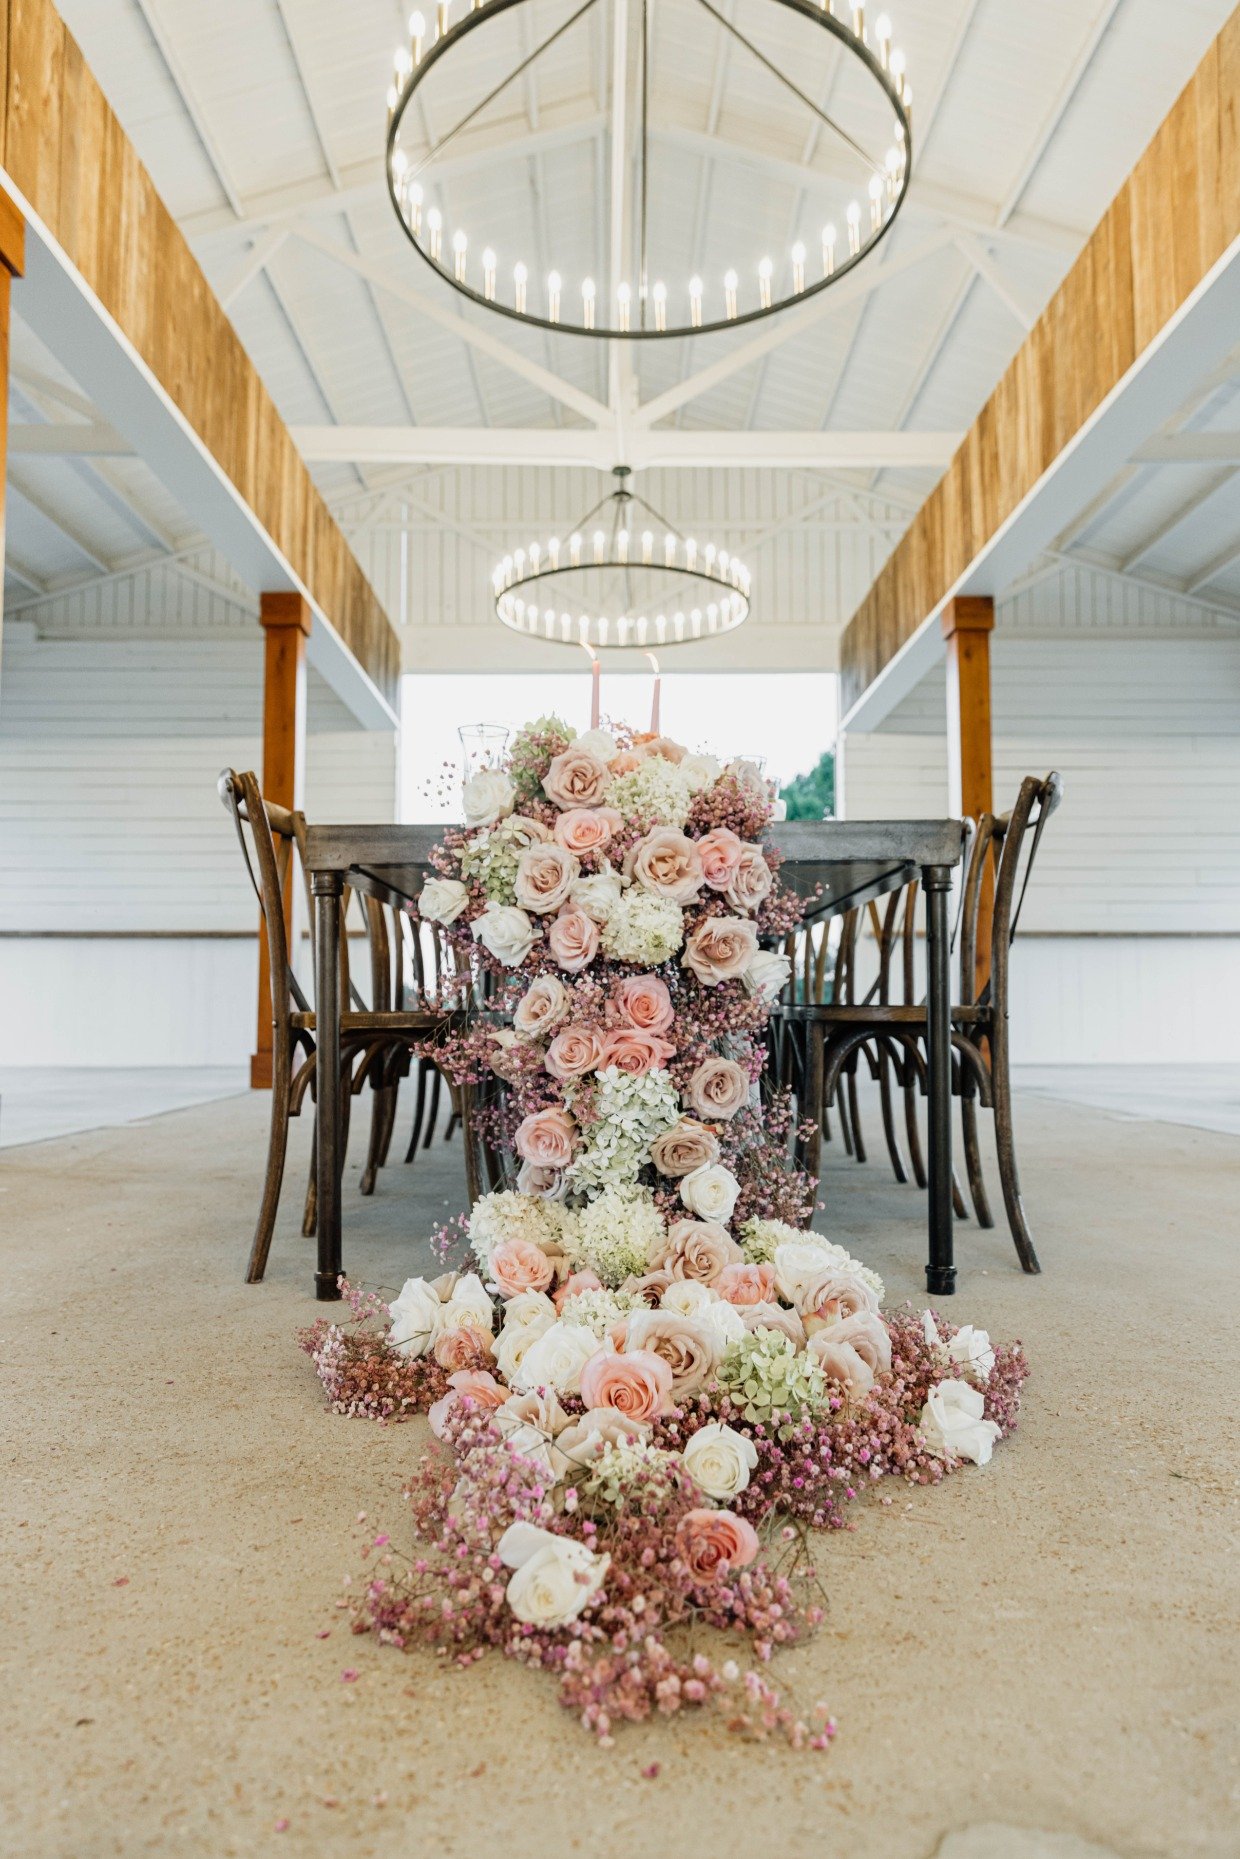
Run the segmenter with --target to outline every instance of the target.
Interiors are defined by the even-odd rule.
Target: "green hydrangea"
[[[606,1444],[578,1488],[581,1496],[589,1502],[619,1508],[624,1504],[636,1479],[640,1478],[643,1486],[643,1499],[647,1504],[661,1493],[669,1495],[676,1484],[680,1463],[677,1455],[657,1448],[644,1439],[635,1437],[627,1442]]]
[[[575,738],[577,732],[555,715],[538,717],[523,727],[517,734],[508,755],[508,772],[520,799],[527,801],[542,797],[542,782],[552,759],[566,749]]]
[[[521,854],[532,845],[539,843],[540,831],[538,825],[517,812],[469,838],[460,852],[461,875],[467,880],[478,879],[489,902],[501,905],[515,904],[515,878]]]
[[[790,1414],[796,1422],[804,1409],[814,1413],[824,1407],[828,1396],[825,1376],[811,1356],[797,1349],[790,1338],[783,1333],[760,1328],[729,1345],[717,1370],[717,1380],[748,1421],[770,1423],[775,1415]]]

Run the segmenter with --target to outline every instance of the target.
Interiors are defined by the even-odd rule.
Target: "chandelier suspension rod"
[[[639,308],[641,327],[646,328],[648,309],[648,160],[649,48],[649,17],[651,0],[641,0],[641,34],[640,43],[641,77],[640,162]]]
[[[449,131],[408,171],[407,180],[411,181],[417,178],[454,138],[484,111],[549,48],[596,4],[598,0],[583,0],[583,4],[526,57]]]
[[[768,71],[826,126],[846,143],[877,177],[884,178],[885,171],[826,111],[821,108],[783,72],[727,18],[708,0],[699,0],[699,4],[764,66]]]

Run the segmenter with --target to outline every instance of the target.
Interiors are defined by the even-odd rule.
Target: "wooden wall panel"
[[[841,643],[842,709],[847,710],[943,599],[1003,523],[1240,233],[1240,9],[1221,31],[967,434],[944,477],[926,501],[845,630]]]
[[[0,162],[100,301],[138,351],[380,690],[394,704],[399,673],[399,638],[319,493],[221,306],[50,0],[0,0]]]

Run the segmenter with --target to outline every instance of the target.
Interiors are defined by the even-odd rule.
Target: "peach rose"
[[[556,917],[550,925],[548,940],[551,952],[560,967],[569,973],[580,973],[592,962],[599,946],[600,934],[598,925],[580,909],[568,909]]]
[[[538,915],[547,915],[560,909],[567,900],[572,885],[581,873],[577,858],[562,846],[553,844],[530,847],[521,853],[517,866],[514,883],[515,898],[519,906]]]
[[[595,808],[602,802],[611,785],[611,775],[606,764],[590,750],[571,745],[553,759],[543,780],[543,789],[548,798],[564,812]]]
[[[709,917],[700,922],[688,939],[681,960],[703,985],[712,986],[741,976],[758,950],[757,933],[752,923],[742,919]]]
[[[437,1364],[448,1371],[478,1371],[494,1354],[494,1343],[490,1334],[472,1325],[458,1325],[442,1331],[437,1336],[431,1352]]]
[[[718,1159],[719,1145],[713,1133],[698,1121],[682,1117],[677,1124],[654,1139],[650,1151],[651,1161],[661,1174],[671,1177],[681,1177]]]
[[[562,1083],[579,1078],[596,1069],[600,1062],[603,1042],[600,1033],[594,1028],[575,1023],[559,1031],[548,1048],[545,1059],[546,1069]]]
[[[704,882],[710,889],[721,892],[726,891],[737,871],[743,847],[736,833],[725,827],[716,827],[697,841],[697,848],[703,871]]]
[[[660,825],[631,848],[625,859],[624,867],[626,875],[652,893],[684,906],[693,902],[700,892],[703,880],[702,864],[695,842],[674,828]]]
[[[685,758],[687,751],[684,746],[665,736],[646,733],[634,738],[634,748],[642,758],[658,757],[677,765]]]
[[[627,1351],[642,1350],[652,1352],[667,1363],[672,1377],[672,1397],[676,1401],[699,1390],[713,1375],[717,1362],[715,1345],[705,1328],[683,1314],[671,1309],[634,1312],[627,1320],[625,1342]]]
[[[812,1352],[820,1355],[830,1345],[847,1345],[862,1359],[874,1375],[890,1371],[892,1362],[890,1333],[879,1314],[867,1311],[855,1314],[816,1332],[809,1345]]]
[[[751,1085],[749,1073],[734,1060],[722,1057],[712,1057],[703,1061],[691,1075],[684,1094],[687,1106],[709,1121],[724,1121],[732,1118],[748,1103]]]
[[[575,1152],[577,1129],[572,1117],[562,1108],[552,1107],[526,1116],[516,1130],[514,1141],[517,1152],[523,1159],[541,1168],[562,1169],[570,1163]]]
[[[664,1034],[673,1024],[674,1014],[670,993],[665,982],[656,975],[648,974],[624,978],[612,989],[612,999],[625,1021],[638,1030],[653,1034]]]
[[[773,874],[760,846],[748,844],[742,846],[737,868],[724,893],[725,900],[733,909],[751,915],[756,914],[762,903],[770,893],[773,885]]]
[[[753,1305],[737,1307],[747,1331],[767,1329],[778,1331],[788,1336],[798,1350],[806,1346],[806,1334],[803,1322],[796,1312],[777,1302],[764,1302]]]
[[[846,1340],[837,1340],[836,1329],[819,1331],[810,1341],[808,1351],[824,1374],[839,1382],[850,1396],[858,1398],[867,1393],[874,1383],[875,1377],[874,1370],[855,1347]]]
[[[542,975],[534,981],[518,1004],[514,1013],[514,1028],[527,1038],[539,1038],[563,1021],[570,1009],[569,995],[562,981],[554,975]]]
[[[626,774],[635,771],[641,764],[643,758],[632,750],[620,752],[611,762],[610,769],[614,775]]]
[[[566,1300],[584,1291],[602,1289],[602,1282],[593,1270],[587,1268],[580,1271],[572,1272],[552,1295],[557,1311],[561,1311]]]
[[[713,1286],[718,1295],[735,1306],[753,1306],[771,1302],[775,1297],[774,1268],[771,1263],[759,1264],[742,1263],[725,1266]]]
[[[494,1411],[508,1399],[508,1391],[488,1372],[472,1371],[467,1369],[452,1373],[449,1377],[449,1392],[428,1409],[428,1421],[435,1436],[443,1439],[448,1416],[462,1399],[470,1400],[483,1410]]]
[[[820,1272],[815,1272],[799,1285],[794,1302],[803,1319],[829,1324],[864,1313],[877,1312],[877,1300],[871,1288],[860,1278],[838,1268],[826,1267]]]
[[[546,1291],[553,1281],[554,1269],[552,1262],[538,1245],[519,1237],[503,1241],[492,1250],[490,1261],[490,1275],[504,1298],[514,1297],[525,1291]]]
[[[633,1076],[641,1075],[652,1069],[663,1067],[674,1054],[675,1047],[659,1035],[643,1032],[631,1026],[612,1029],[603,1039],[599,1067],[613,1066]]]
[[[700,1508],[686,1512],[676,1529],[676,1550],[696,1585],[707,1586],[752,1563],[759,1552],[759,1540],[751,1523],[731,1511]]]
[[[652,1264],[667,1269],[673,1279],[713,1284],[726,1265],[744,1262],[741,1249],[723,1227],[713,1222],[684,1218],[673,1223],[658,1257]]]
[[[575,1466],[588,1466],[596,1459],[607,1445],[617,1445],[646,1436],[650,1424],[610,1407],[601,1407],[585,1411],[577,1421],[559,1434],[556,1442],[558,1450]]]
[[[650,1307],[658,1308],[664,1293],[672,1282],[671,1272],[665,1269],[653,1269],[641,1275],[630,1277],[624,1282],[623,1289],[639,1297]]]
[[[621,815],[616,809],[604,808],[575,808],[559,815],[553,828],[555,841],[574,855],[603,851],[623,824]]]
[[[649,1350],[640,1349],[621,1354],[604,1347],[589,1358],[581,1370],[581,1396],[588,1409],[610,1407],[625,1418],[648,1423],[672,1407],[672,1370],[663,1358]]]

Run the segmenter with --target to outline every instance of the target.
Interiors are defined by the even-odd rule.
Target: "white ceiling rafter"
[[[43,496],[10,470],[9,475],[9,488],[34,509],[38,515],[71,544],[91,565],[94,570],[101,574],[111,573],[116,565],[107,560],[97,547],[72,520],[59,511]]]
[[[1123,0],[1105,0],[1094,17],[1080,49],[1000,209],[997,218],[999,230],[1010,221],[1073,103]]]
[[[1004,305],[1026,334],[1032,329],[1037,319],[1035,313],[1022,303],[1017,293],[1007,282],[980,239],[970,234],[962,233],[956,235],[954,242],[973,270],[985,283],[998,300]]]
[[[207,123],[188,77],[173,46],[155,0],[136,0],[136,4],[182,104],[192,124],[219,186],[236,221],[244,217],[243,205],[215,136]]]
[[[237,263],[217,284],[216,293],[222,308],[229,311],[249,286],[264,270],[290,236],[286,227],[272,227],[255,239]]]
[[[48,583],[18,557],[10,545],[6,543],[4,558],[4,572],[22,584],[36,598],[45,597],[50,591]]]
[[[821,432],[817,431],[722,433],[713,429],[666,429],[631,432],[626,462],[635,470],[658,468],[704,470],[745,467],[807,471],[942,468],[960,443],[960,433]],[[608,473],[617,463],[615,432],[583,429],[375,427],[339,425],[292,427],[293,436],[306,462],[469,465],[584,466]]]

